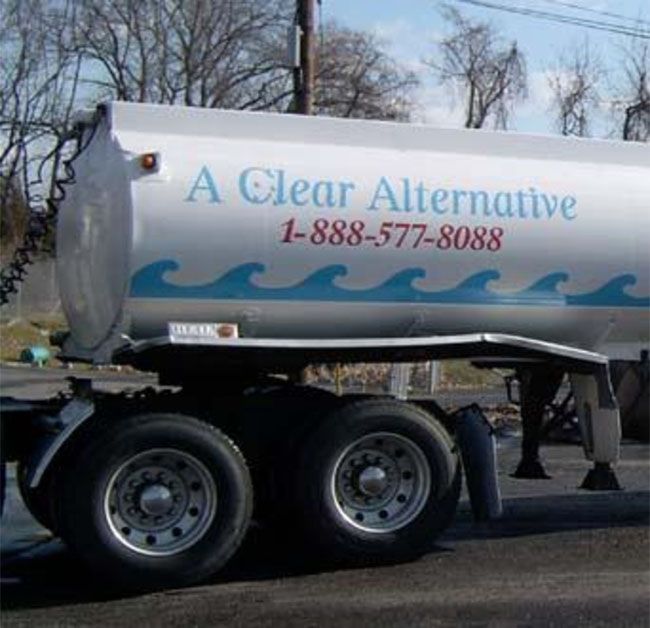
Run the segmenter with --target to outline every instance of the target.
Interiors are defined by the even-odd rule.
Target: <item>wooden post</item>
[[[313,115],[313,109],[314,61],[314,5],[313,0],[298,0],[298,23],[301,31],[300,48],[300,87],[297,94],[297,103],[296,112],[305,115]]]

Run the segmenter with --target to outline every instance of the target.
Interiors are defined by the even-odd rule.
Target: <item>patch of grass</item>
[[[466,388],[486,388],[497,387],[503,384],[503,379],[499,374],[489,369],[479,369],[473,366],[470,362],[463,360],[449,360],[441,362],[441,370],[440,387],[443,389]]]
[[[49,337],[52,332],[66,329],[66,324],[62,316],[36,316],[32,318],[14,319],[0,322],[0,361],[19,361],[21,352],[26,348],[35,345],[40,345],[49,349],[53,356],[58,349],[50,345]],[[53,359],[50,364],[57,362]]]
[[[469,361],[461,360],[445,360],[440,362],[440,377],[438,386],[439,390],[460,389],[475,389],[499,387],[503,385],[503,379],[499,374],[487,369],[480,369],[473,367]],[[386,362],[376,364],[356,364],[342,365],[339,371],[343,388],[363,386],[366,390],[373,391],[385,390],[389,383],[391,366]],[[429,372],[427,363],[417,363],[412,366],[410,385],[412,391],[424,391],[428,389]],[[320,366],[316,365],[308,369],[308,382],[322,384],[333,385],[335,380],[335,366]]]

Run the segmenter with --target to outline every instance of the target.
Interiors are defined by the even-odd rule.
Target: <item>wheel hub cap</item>
[[[371,496],[378,496],[385,490],[388,485],[388,480],[386,472],[381,467],[373,466],[369,466],[364,468],[359,475],[358,482],[359,489],[363,494]]]
[[[114,537],[132,550],[142,554],[157,556],[168,556],[182,551],[194,544],[206,533],[215,517],[217,506],[217,490],[215,480],[203,463],[186,452],[173,449],[153,449],[135,455],[119,467],[108,482],[104,500],[104,510],[107,523]]]
[[[170,510],[173,504],[173,494],[164,484],[154,484],[145,488],[142,492],[140,498],[140,506],[141,510],[148,514],[153,516],[165,514]]]
[[[331,483],[332,498],[341,517],[355,527],[371,533],[388,533],[402,528],[411,522],[422,510],[430,497],[431,489],[431,470],[425,455],[416,443],[402,435],[386,432],[376,432],[362,437],[345,448],[334,465]]]

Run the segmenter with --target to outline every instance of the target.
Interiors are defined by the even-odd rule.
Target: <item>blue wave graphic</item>
[[[172,260],[161,260],[144,267],[134,274],[131,284],[130,297],[138,298],[241,300],[272,300],[451,304],[569,306],[650,307],[650,297],[636,297],[626,293],[625,289],[636,284],[636,276],[629,274],[623,274],[612,279],[595,291],[567,296],[559,291],[559,285],[570,279],[566,272],[555,272],[542,277],[524,290],[513,292],[490,290],[489,284],[502,278],[497,270],[485,270],[468,277],[454,288],[437,291],[426,291],[413,286],[413,281],[426,277],[426,272],[420,268],[408,268],[398,272],[376,287],[362,289],[341,288],[336,281],[347,275],[349,270],[343,265],[330,265],[316,271],[295,285],[283,287],[261,287],[254,280],[265,273],[266,267],[259,263],[246,263],[231,269],[214,281],[204,284],[183,286],[168,282],[165,276],[179,270],[179,264]]]

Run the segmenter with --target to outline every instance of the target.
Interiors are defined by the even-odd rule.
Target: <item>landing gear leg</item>
[[[621,490],[612,466],[619,460],[621,429],[619,409],[613,392],[607,366],[592,375],[571,374],[571,382],[576,400],[576,406],[583,436],[583,446],[586,457],[595,464],[583,481],[581,488],[589,490]]]
[[[521,412],[523,430],[522,451],[521,459],[512,477],[516,478],[533,479],[547,479],[551,477],[547,474],[539,458],[539,449],[541,434],[541,430],[545,406],[553,400],[562,381],[564,374],[564,370],[558,368],[543,366],[520,368],[517,373],[520,384]]]

